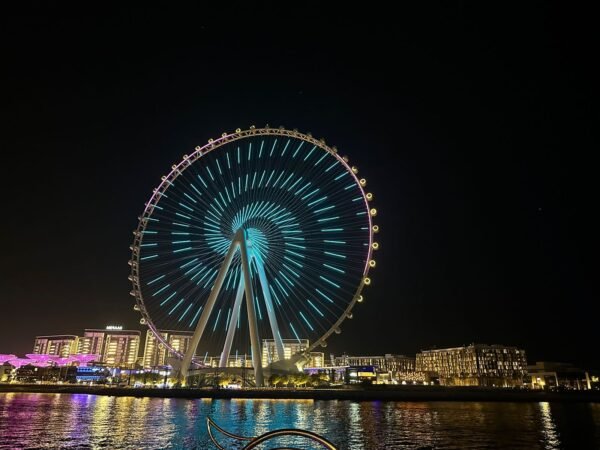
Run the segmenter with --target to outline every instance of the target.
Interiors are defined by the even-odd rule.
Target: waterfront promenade
[[[172,388],[168,389],[90,386],[81,385],[25,384],[0,384],[0,392],[27,393],[59,393],[138,397],[235,399],[239,398],[260,399],[312,399],[316,400],[395,401],[479,401],[540,402],[600,402],[600,391],[569,391],[557,392],[534,390],[465,387],[421,386],[375,386],[332,389],[308,389],[270,388],[256,389]]]

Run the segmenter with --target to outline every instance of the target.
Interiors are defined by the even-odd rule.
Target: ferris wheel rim
[[[320,346],[325,347],[326,341],[332,334],[341,332],[340,327],[345,320],[351,317],[351,312],[358,301],[362,299],[362,293],[364,286],[370,284],[368,276],[375,246],[373,237],[374,231],[373,218],[375,210],[368,205],[370,200],[365,192],[363,179],[359,179],[355,171],[348,163],[348,157],[340,156],[335,146],[331,147],[327,145],[324,139],[316,139],[312,135],[302,133],[296,130],[289,130],[282,127],[274,128],[267,126],[261,128],[251,127],[245,130],[237,129],[232,133],[223,133],[220,138],[210,140],[203,146],[196,146],[191,155],[184,155],[180,162],[172,165],[171,170],[167,175],[161,177],[161,183],[154,189],[151,197],[145,204],[144,210],[134,231],[134,241],[130,248],[132,252],[130,280],[133,286],[131,293],[136,302],[136,308],[142,315],[141,323],[147,325],[156,340],[170,352],[180,358],[184,356],[181,352],[173,348],[161,334],[147,310],[141,289],[139,272],[140,262],[140,251],[145,229],[155,208],[162,196],[176,179],[190,166],[203,157],[229,143],[255,136],[285,136],[311,143],[335,157],[352,177],[359,189],[367,212],[369,239],[367,257],[360,282],[350,302],[338,319],[320,338],[310,344],[303,352],[309,352]],[[192,363],[199,364],[198,360],[194,358]]]

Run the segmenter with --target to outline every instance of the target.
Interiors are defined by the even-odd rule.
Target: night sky
[[[0,353],[29,353],[36,334],[81,334],[83,329],[115,324],[141,329],[127,278],[133,229],[154,187],[182,155],[226,131],[268,124],[312,133],[340,149],[369,181],[368,190],[374,193],[381,247],[364,302],[355,308],[354,319],[343,324],[343,334],[330,338],[327,352],[414,354],[421,349],[479,343],[517,345],[527,350],[529,360],[559,360],[599,368],[597,320],[591,309],[598,300],[596,242],[598,228],[597,170],[591,155],[597,151],[597,40],[591,12],[532,2],[496,9],[461,3],[392,12],[384,9],[324,9],[316,4],[299,3],[297,9],[240,6],[221,10],[164,8],[75,10],[27,2],[26,8],[2,14],[2,205],[0,270]]]

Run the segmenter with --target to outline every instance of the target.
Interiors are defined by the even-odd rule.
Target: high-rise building
[[[138,357],[140,342],[140,331],[136,330],[122,330],[122,327],[113,326],[109,326],[104,329],[85,329],[83,337],[79,339],[78,353],[85,354],[96,354],[101,355],[101,361],[107,365],[116,367],[123,366],[133,366],[136,362]]]
[[[63,357],[67,357],[77,352],[78,341],[78,337],[73,335],[56,335],[52,336],[36,336],[34,343],[33,354],[42,354],[53,355]]]
[[[518,348],[498,345],[472,344],[464,347],[427,350],[421,352],[416,355],[416,371],[425,373],[431,378],[439,378],[439,383],[443,385],[472,386],[494,386],[499,387],[522,386],[527,366],[525,351]]]
[[[163,366],[168,364],[168,358],[175,356],[172,352],[168,352],[165,346],[160,344],[154,335],[151,330],[147,330],[144,349],[143,362],[144,367],[150,367]],[[169,330],[159,330],[160,335],[169,345],[172,348],[181,354],[185,354],[188,348],[190,340],[193,334],[193,332]]]
[[[305,351],[309,346],[309,339],[303,339],[299,340],[293,339],[283,339],[284,359],[290,359],[295,354]],[[264,339],[262,343],[262,366],[266,367],[273,362],[278,361],[279,359],[276,348],[275,341],[271,339]]]
[[[78,345],[77,353],[82,354],[88,354],[101,355],[104,347],[104,342],[106,334],[106,330],[97,330],[85,329],[84,336],[79,338]]]

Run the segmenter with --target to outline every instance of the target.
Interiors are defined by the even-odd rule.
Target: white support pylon
[[[284,349],[282,339],[279,330],[278,325],[273,307],[272,299],[263,265],[262,264],[255,254],[254,259],[262,289],[271,328],[276,348],[278,359],[281,361],[285,359]]]
[[[262,366],[262,355],[255,307],[253,287],[251,279],[250,254],[243,229],[239,229],[236,233],[232,241],[203,311],[201,315],[183,360],[180,374],[181,382],[185,386],[192,361],[207,323],[223,284],[226,275],[236,250],[239,248],[243,276],[240,280],[223,350],[220,357],[219,366],[226,367],[241,306],[242,298],[245,290],[253,365],[255,374],[256,386],[264,386],[264,380]],[[279,358],[284,359],[283,347],[264,270],[261,264],[252,252],[251,256],[255,261],[266,303],[269,319],[276,345]]]
[[[224,348],[220,358],[219,367],[227,367],[227,363],[231,350],[232,343],[235,332],[240,311],[241,304],[244,294],[244,278],[240,277],[234,305],[227,332]]]
[[[212,289],[204,309],[202,312],[186,353],[183,359],[180,373],[181,383],[185,386],[187,377],[192,361],[205,328],[219,293],[221,289],[226,275],[236,250],[236,248],[239,244],[239,235],[243,240],[243,230],[239,230],[234,237],[226,255],[225,259],[219,271],[214,285]]]
[[[242,238],[239,243],[241,254],[241,260],[244,279],[248,319],[250,334],[252,358],[255,376],[255,383],[257,387],[262,387],[264,384],[262,365],[262,355],[255,310],[253,290],[250,273],[250,264],[245,237],[242,234]]]

